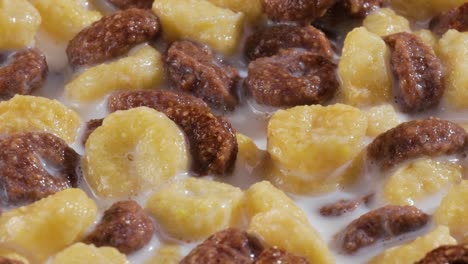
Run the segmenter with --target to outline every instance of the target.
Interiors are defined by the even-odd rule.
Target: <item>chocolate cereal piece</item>
[[[391,50],[391,59],[390,64],[397,87],[395,87],[397,101],[403,111],[412,113],[417,112],[421,112],[436,107],[439,103],[444,93],[445,88],[443,83],[441,62],[436,56],[432,48],[427,45],[417,36],[411,33],[401,32],[383,38]]]
[[[433,18],[430,23],[430,28],[435,34],[442,35],[450,29],[454,29],[460,32],[468,31],[468,1],[466,3],[458,7],[452,9],[440,15]]]
[[[3,195],[0,196],[0,201],[7,204],[14,205],[21,203],[27,203],[35,201],[65,189],[77,186],[78,180],[76,169],[79,163],[80,157],[73,149],[69,147],[65,141],[51,134],[40,132],[29,132],[7,135],[0,138],[0,187]]]
[[[235,88],[240,77],[237,69],[228,65],[216,58],[212,50],[207,46],[188,40],[181,40],[173,43],[167,51],[166,61],[169,77],[172,82],[177,88],[190,93],[202,99],[213,107],[222,109],[233,110],[238,103]]]
[[[267,27],[254,32],[246,41],[246,55],[248,59],[253,60],[263,57],[267,57],[275,55],[282,49],[295,48],[299,48],[314,52],[330,59],[332,58],[333,54],[331,44],[323,32],[310,25],[305,26],[289,25],[274,25],[276,26]]]
[[[331,217],[335,217],[340,216],[347,213],[352,212],[357,209],[360,203],[360,201],[356,200],[345,200],[343,199],[331,204],[326,205],[320,208],[320,213],[322,216]]]
[[[468,245],[449,245],[447,246],[442,246],[435,249],[430,252],[421,260],[414,264],[468,264]]]
[[[275,247],[273,247],[266,250],[264,250],[255,262],[255,264],[274,264],[278,263],[283,264],[309,264],[309,262],[306,258],[299,256],[293,254],[280,249]]]
[[[384,6],[388,1],[389,0],[344,0],[339,3],[343,5],[343,6],[347,13],[354,17],[359,18],[363,18],[365,17],[372,12]]]
[[[221,263],[226,264],[253,264],[255,259],[262,251],[263,247],[258,239],[238,229],[231,228],[226,230],[221,231],[213,235],[195,248],[179,263],[182,264],[217,264]]]
[[[291,106],[317,104],[323,103],[332,98],[339,86],[339,82],[336,72],[337,65],[327,58],[321,55],[312,52],[289,49],[280,51],[277,55],[271,57],[261,58],[250,63],[248,69],[248,76],[244,85],[258,103],[271,106]]]
[[[222,117],[218,117],[212,114],[210,109],[206,103],[199,99],[186,93],[161,90],[142,90],[140,91],[127,91],[114,94],[109,98],[109,108],[111,111],[124,110],[141,106],[153,108],[165,114],[178,125],[183,130],[189,141],[192,160],[192,170],[201,175],[213,174],[222,175],[230,173],[234,166],[237,155],[238,149],[235,130],[231,127],[230,123]]]
[[[93,120],[89,120],[86,124],[86,129],[82,137],[82,143],[85,144],[87,140],[94,130],[101,126],[103,122],[103,119],[91,119]]]
[[[31,94],[34,91],[42,87],[46,78],[48,70],[48,66],[45,57],[38,49],[32,48],[16,52],[9,56],[0,58],[0,100],[7,100],[11,98],[16,94],[25,95]]]
[[[392,238],[393,237],[422,228],[429,221],[429,216],[417,208],[412,206],[395,206],[391,205],[380,208],[363,215],[355,220],[344,229],[342,236],[342,247],[345,252],[349,254],[353,253],[364,247],[368,246],[379,240]]]
[[[138,8],[143,9],[151,9],[154,0],[107,0],[116,7],[120,9]]]
[[[266,14],[271,20],[276,21],[290,21],[301,22],[305,24],[314,20],[319,17],[323,16],[328,9],[337,1],[335,0],[267,0],[261,0],[263,9]]]
[[[149,215],[134,201],[121,201],[112,205],[109,209],[105,211],[102,219],[93,232],[84,239],[84,243],[93,244],[98,247],[107,246],[114,247],[124,254],[130,254],[144,247],[152,238],[154,231],[154,225]]]
[[[450,155],[463,151],[465,143],[466,133],[464,129],[458,125],[449,121],[433,118],[421,120],[415,120],[404,123],[380,135],[368,146],[367,150],[369,161],[377,163],[382,169],[388,169],[404,161],[424,156]]]
[[[78,33],[68,44],[66,51],[69,62],[72,66],[89,65],[100,63],[124,54],[136,45],[155,38],[158,34],[160,30],[160,25],[158,17],[149,10],[131,8],[126,10],[117,12],[103,17]]]

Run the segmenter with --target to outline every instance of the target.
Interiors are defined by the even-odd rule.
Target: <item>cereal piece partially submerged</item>
[[[83,172],[88,183],[97,195],[105,197],[121,197],[136,194],[140,191],[155,188],[180,172],[186,170],[188,163],[187,151],[184,137],[178,126],[163,114],[147,107],[140,107],[124,111],[115,112],[105,118],[102,125],[93,132],[88,139],[85,146],[86,152],[83,163]]]
[[[430,23],[430,27],[433,32],[439,35],[443,35],[443,34],[450,29],[454,29],[460,32],[468,31],[468,2],[460,6],[452,9],[440,15],[433,18]]]
[[[255,262],[255,264],[270,264],[274,263],[289,264],[309,264],[310,262],[306,259],[304,257],[289,253],[276,247],[273,247],[263,251]]]
[[[79,115],[75,112],[64,105],[57,101],[41,97],[17,95],[8,101],[0,102],[0,131],[1,134],[31,131],[38,131],[51,133],[63,139],[69,143],[74,142],[76,138],[78,129],[81,124]]]
[[[442,78],[442,66],[431,47],[427,46],[420,38],[413,34],[409,33],[398,33],[383,38],[392,51],[390,64],[397,86],[396,88],[397,100],[404,112],[419,112],[436,107],[442,98],[445,88]]]
[[[86,245],[82,243],[75,243],[57,254],[51,263],[54,264],[83,264],[87,263],[100,264],[128,264],[125,255],[121,254],[115,248],[109,247],[102,247],[98,248],[92,245]]]
[[[328,204],[320,208],[320,214],[327,217],[332,216],[334,217],[343,215],[347,213],[352,212],[357,209],[358,205],[359,207],[360,201],[358,200],[352,200],[354,199],[348,200],[343,199],[331,204]]]
[[[213,107],[233,110],[238,103],[236,92],[236,85],[240,78],[237,69],[216,58],[212,50],[208,47],[192,41],[185,40],[175,42],[169,47],[165,59],[169,77],[176,87],[182,90],[190,93],[202,99]]]
[[[177,244],[162,244],[156,251],[155,255],[148,261],[144,263],[147,264],[179,264],[183,257],[181,254],[181,246]]]
[[[459,263],[461,264],[468,263],[468,245],[453,245],[449,246],[442,246],[433,250],[426,255],[423,259],[414,264],[447,264],[445,263],[455,264]]]
[[[88,102],[100,99],[110,92],[121,89],[127,90],[144,89],[148,89],[156,87],[161,81],[163,77],[164,67],[162,62],[161,55],[157,50],[149,46],[145,46],[128,55],[129,56],[107,64],[102,64],[89,68],[74,79],[65,86],[65,92],[68,98],[74,100]]]
[[[39,13],[29,1],[25,0],[3,0],[0,7],[0,35],[2,36],[0,40],[0,50],[16,49],[31,46],[34,42],[35,35],[41,23],[41,17]]]
[[[237,155],[238,147],[234,130],[228,121],[221,117],[217,117],[212,114],[208,106],[201,100],[187,94],[161,90],[122,92],[112,95],[109,99],[109,109],[112,111],[129,109],[135,107],[144,106],[152,108],[165,114],[178,125],[185,133],[189,141],[192,163],[192,169],[197,173],[203,175],[212,174],[210,173],[221,175],[231,172],[234,166]]]
[[[324,15],[327,10],[337,1],[333,0],[290,0],[286,1],[282,0],[261,0],[262,2],[263,9],[267,16],[274,21],[293,21],[302,22],[306,24]]]
[[[107,246],[113,247],[117,249],[122,253],[126,254],[130,254],[144,247],[152,238],[154,230],[154,225],[149,215],[134,201],[121,201],[114,204],[104,212],[104,215],[100,222],[92,233],[88,234],[84,240],[85,243],[89,244],[93,244],[98,247]]]
[[[94,221],[97,214],[97,208],[93,200],[89,198],[81,189],[67,189],[24,207],[17,208],[3,213],[0,217],[0,238],[2,242],[13,244],[31,254],[39,263],[43,263],[51,256],[77,240]]]
[[[148,201],[146,207],[154,216],[164,231],[173,237],[179,240],[190,241],[195,241],[206,237],[220,230],[230,227],[234,221],[234,212],[238,210],[239,203],[243,193],[240,189],[227,184],[202,179],[192,178],[187,179],[179,180],[174,182],[152,195]]]
[[[397,113],[392,105],[388,104],[385,104],[373,107],[366,111],[368,119],[368,123],[367,136],[375,137],[395,127],[401,123],[400,119],[398,118]]]
[[[160,25],[158,17],[149,10],[131,8],[108,15],[79,32],[68,44],[66,51],[69,62],[72,66],[89,65],[100,63],[124,54],[136,45],[152,39],[156,37],[160,30]]]
[[[90,10],[82,2],[75,0],[29,0],[37,9],[43,18],[42,25],[45,29],[55,37],[66,41],[71,39],[81,30],[101,18],[101,14],[99,12]]]
[[[222,53],[231,53],[235,51],[240,41],[243,28],[244,16],[240,13],[236,13],[228,9],[219,7],[206,0],[160,0],[154,1],[153,10],[160,18],[165,35],[171,40],[180,39],[191,39],[210,46],[213,49]]]
[[[392,9],[388,8],[383,8],[376,11],[369,15],[364,19],[363,24],[369,31],[380,36],[384,36],[401,32],[411,32],[409,21],[404,17],[397,15]]]
[[[429,216],[413,206],[386,206],[370,212],[361,216],[348,225],[340,236],[342,239],[342,248],[346,253],[350,254],[355,252],[362,248],[370,245],[381,239],[386,239],[419,229],[425,225],[429,221]]]
[[[231,228],[214,234],[196,247],[179,263],[182,264],[198,264],[202,263],[207,264],[215,264],[219,263],[232,264],[253,264],[255,259],[262,252],[263,247],[256,237],[252,236],[245,232],[237,229]]]
[[[154,0],[108,0],[111,4],[119,8],[120,9],[138,8],[143,9],[151,9]]]
[[[238,143],[238,148],[239,148],[237,156],[244,160],[250,167],[255,167],[261,164],[265,157],[266,153],[264,150],[260,150],[252,139],[242,134],[238,133],[236,133],[236,139]]]
[[[354,17],[362,18],[365,17],[374,11],[378,9],[386,4],[387,0],[343,0],[341,2],[348,13]]]
[[[442,245],[456,244],[456,240],[450,236],[449,229],[444,226],[438,226],[438,227],[426,235],[422,236],[411,242],[401,246],[397,246],[386,250],[372,259],[368,264],[383,264],[406,263],[414,263],[422,258],[427,252],[432,250]],[[440,262],[444,264],[447,262]]]
[[[82,140],[83,144],[85,144],[87,140],[94,130],[101,126],[103,122],[103,119],[91,119],[93,120],[89,120],[86,124],[86,129],[84,133],[83,132]]]
[[[429,156],[448,155],[463,151],[465,141],[466,133],[464,129],[458,125],[449,121],[442,120],[435,118],[420,120],[415,120],[404,123],[378,136],[368,147],[368,156],[371,161],[376,162],[382,169],[388,169],[399,163],[407,160],[424,156]]]
[[[0,185],[5,194],[0,197],[0,201],[6,204],[15,204],[35,201],[67,188],[76,187],[78,182],[78,176],[76,172],[80,157],[73,149],[69,147],[65,141],[51,134],[39,132],[31,132],[8,135],[0,138],[0,149],[2,150],[0,154]]]
[[[278,54],[271,57],[261,58],[250,63],[248,69],[248,76],[244,84],[246,88],[252,95],[258,103],[273,106],[291,106],[317,104],[323,103],[332,98],[339,86],[338,77],[336,71],[336,64],[324,56],[312,52],[289,49],[287,50],[281,50]]]
[[[3,61],[0,57],[0,83],[0,100],[4,100],[12,98],[16,94],[21,94],[23,95],[30,94],[34,91],[42,87],[48,71],[47,63],[44,55],[37,49],[32,48],[19,51],[11,55]],[[6,65],[2,65],[5,61]]]
[[[276,26],[267,27],[256,31],[247,38],[245,52],[248,59],[253,60],[263,57],[267,57],[272,56],[278,53],[280,49],[297,48],[305,49],[319,54],[330,59],[333,57],[333,51],[330,42],[323,32],[310,25],[305,26],[289,25],[274,25]]]

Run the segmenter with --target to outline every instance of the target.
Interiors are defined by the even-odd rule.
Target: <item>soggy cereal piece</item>
[[[457,184],[461,182],[462,176],[462,169],[460,165],[447,161],[438,161],[431,159],[424,158],[412,162],[399,169],[391,175],[383,187],[383,195],[385,200],[392,204],[403,205],[413,205],[417,200],[428,197]]]
[[[53,100],[42,97],[17,95],[7,101],[0,102],[0,129],[0,133],[4,134],[20,132],[36,131],[41,132],[47,132],[55,135],[70,143],[74,142],[77,136],[77,132],[81,124],[79,115],[75,112],[56,100]]]
[[[159,0],[154,2],[152,9],[159,17],[166,36],[171,40],[180,39],[190,39],[207,45],[219,52],[227,54],[235,51],[241,38],[244,20],[244,15],[225,8],[221,8],[206,0]]]
[[[108,0],[109,3],[120,9],[140,8],[141,9],[151,9],[154,0]]]
[[[101,126],[103,122],[103,119],[91,119],[93,120],[89,120],[86,124],[86,129],[84,133],[83,132],[82,141],[82,142],[84,146],[87,140],[94,130]]]
[[[442,68],[440,60],[437,58],[432,48],[428,46],[416,35],[409,33],[399,33],[387,36],[384,39],[391,50],[391,58],[390,65],[396,84],[396,99],[402,110],[409,113],[420,112],[434,108],[438,105],[444,93],[445,88],[442,77]]]
[[[261,4],[261,0],[207,0],[209,1],[217,6],[230,9],[233,11],[237,12],[241,12],[245,14],[249,20],[254,21],[254,20],[258,20],[263,14],[262,6]]]
[[[42,17],[42,26],[51,34],[60,40],[67,41],[73,38],[81,30],[101,18],[101,14],[99,12],[90,10],[84,5],[82,1],[76,0],[29,0],[37,9]]]
[[[387,65],[389,53],[384,41],[379,36],[372,33],[363,27],[352,30],[346,37],[339,66],[339,72],[342,82],[341,99],[344,103],[355,106],[371,106],[389,102],[392,98],[392,83]]]
[[[320,213],[322,216],[329,217],[335,217],[340,216],[353,211],[356,210],[360,203],[360,201],[356,200],[346,200],[342,199],[334,203],[326,205],[320,208]]]
[[[97,213],[97,207],[93,200],[88,197],[85,192],[79,189],[67,189],[47,197],[32,204],[5,212],[0,217],[0,238],[2,242],[13,244],[31,254],[40,263],[45,263],[48,257],[56,253],[80,238],[85,231],[95,220]]]
[[[151,239],[153,237],[154,227],[153,223],[149,215],[142,209],[138,203],[128,200],[130,201],[121,201],[113,204],[110,208],[105,211],[100,223],[96,227],[93,232],[89,234],[84,238],[84,242],[88,244],[93,244],[98,247],[107,246],[113,247],[117,249],[122,253],[126,254],[130,254],[144,247]]]
[[[177,88],[190,93],[203,100],[215,108],[233,110],[238,103],[236,92],[236,86],[240,78],[238,70],[215,57],[214,52],[208,47],[198,43],[189,40],[175,41],[169,48],[166,55],[165,60],[169,78]]]
[[[254,167],[258,166],[263,160],[265,158],[266,152],[258,148],[255,143],[252,139],[242,134],[238,133],[237,132],[236,137],[238,144],[239,149],[238,153],[238,157],[241,157],[249,166]]]
[[[275,55],[282,49],[295,48],[308,50],[319,54],[330,59],[332,58],[333,52],[331,44],[329,40],[322,31],[310,25],[303,26],[293,25],[273,25],[275,26],[265,27],[253,32],[246,40],[245,54],[248,59],[253,60],[263,57],[269,57]]]
[[[454,264],[460,263],[461,264],[468,263],[468,245],[453,245],[449,246],[441,246],[428,253],[423,259],[414,264],[443,264],[447,263]]]
[[[375,137],[395,127],[401,123],[393,106],[389,104],[385,104],[373,107],[366,111],[368,119],[368,123],[367,134],[368,136]]]
[[[253,264],[255,259],[262,252],[263,247],[256,237],[250,235],[246,232],[233,228],[220,231],[212,235],[190,252],[179,264],[198,264],[202,263],[207,264],[215,264],[219,263],[232,264]]]
[[[394,247],[386,250],[372,259],[368,264],[383,264],[406,263],[414,263],[422,258],[428,252],[442,245],[449,245],[456,244],[456,240],[450,236],[449,229],[444,226],[439,226],[433,230],[429,233],[420,237],[413,241],[403,245]]]
[[[309,264],[310,262],[306,259],[304,257],[289,253],[276,247],[273,247],[263,251],[262,253],[255,262],[255,264],[270,264],[274,263],[289,264]]]
[[[405,17],[397,15],[392,9],[388,8],[383,8],[374,12],[365,18],[363,22],[364,27],[371,32],[380,36],[385,36],[401,32],[411,32],[409,21]]]
[[[360,18],[364,18],[365,17],[371,13],[376,10],[380,11],[378,9],[385,5],[388,1],[386,0],[343,0],[342,3],[345,9],[348,13],[354,17]]]
[[[149,89],[156,87],[161,81],[163,77],[164,67],[162,61],[161,54],[156,50],[149,46],[144,46],[128,56],[113,62],[92,67],[86,70],[70,82],[65,87],[65,92],[67,97],[72,100],[86,102],[96,101],[113,91],[122,89],[126,90]]]
[[[204,101],[192,96],[181,92],[175,92],[164,90],[147,90],[145,91],[132,91],[116,93],[109,98],[109,109],[112,111],[129,109],[135,107],[144,106],[152,108],[165,114],[179,126],[184,132],[188,139],[190,148],[192,163],[192,170],[200,175],[216,174],[221,175],[229,174],[233,170],[237,156],[238,148],[235,131],[230,124],[225,118],[215,116]]]
[[[0,40],[0,50],[16,49],[34,45],[34,39],[37,31],[41,23],[41,17],[39,13],[29,1],[25,0],[3,0],[0,6],[0,34],[2,37]]]
[[[335,4],[336,0],[291,0],[287,1],[281,0],[261,0],[264,11],[269,18],[274,21],[291,21],[302,22],[306,24],[324,15],[329,8]]]
[[[377,163],[382,169],[388,169],[399,163],[415,158],[426,156],[451,155],[463,151],[465,142],[466,133],[464,129],[458,125],[449,121],[432,118],[429,119],[415,120],[404,123],[380,135],[367,147],[369,160]]]
[[[419,37],[426,45],[430,47],[435,51],[437,51],[438,45],[438,40],[437,36],[433,34],[430,30],[424,29],[423,29],[413,32],[413,33]]]
[[[237,211],[242,195],[242,191],[238,188],[231,186],[231,185],[204,179],[190,178],[172,182],[159,191],[154,193],[149,199],[146,205],[147,210],[151,212],[163,230],[176,239],[186,241],[195,241],[206,237],[218,231],[228,227],[234,222],[233,216],[235,211]]]
[[[442,14],[433,18],[430,23],[430,27],[433,32],[438,35],[442,35],[450,29],[454,29],[460,32],[468,31],[468,2],[458,7],[453,8]]]
[[[81,243],[75,243],[57,254],[53,259],[52,264],[83,264],[87,263],[100,264],[127,264],[129,263],[124,255],[114,248],[110,247],[96,247],[92,245],[88,245]]]
[[[16,94],[27,95],[40,88],[43,86],[48,71],[48,67],[45,56],[38,50],[34,48],[19,51],[14,53],[3,61],[0,57],[0,100],[6,100],[11,98]],[[7,63],[5,65],[1,65],[3,63]]]
[[[148,261],[144,263],[146,264],[179,264],[183,257],[181,254],[181,246],[173,244],[163,244],[157,249],[155,255]]]
[[[323,103],[332,98],[340,85],[336,71],[336,64],[326,57],[312,52],[290,49],[286,50],[282,50],[276,55],[269,57],[261,58],[251,62],[248,67],[248,76],[244,84],[245,87],[255,99],[257,103],[272,106],[291,106],[317,104]]]
[[[399,13],[407,17],[414,18],[418,20],[425,20],[430,18],[441,13],[464,4],[467,0],[410,0],[412,1],[404,0],[391,0],[391,6]]]
[[[439,41],[438,55],[439,55],[444,67],[444,76],[446,87],[446,99],[449,107],[459,109],[463,109],[468,108],[468,90],[464,88],[468,86],[468,75],[466,74],[468,67],[468,60],[465,59],[468,57],[468,32],[461,33],[455,30],[449,30]]]
[[[5,193],[0,197],[0,201],[5,204],[14,205],[20,203],[27,203],[35,201],[65,189],[73,187],[77,187],[79,177],[77,174],[76,169],[79,164],[80,156],[61,139],[49,133],[37,132],[31,132],[27,133],[18,133],[0,137],[0,148],[2,151],[0,154],[0,185]]]
[[[392,238],[408,232],[417,230],[423,227],[429,220],[429,216],[415,207],[411,206],[385,206],[370,212],[361,216],[348,225],[339,236],[342,238],[342,249],[349,254],[354,253],[360,249],[375,243],[379,240]]]

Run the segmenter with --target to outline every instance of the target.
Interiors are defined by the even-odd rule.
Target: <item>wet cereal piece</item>
[[[151,9],[154,0],[108,0],[110,3],[120,9],[138,8],[143,9]]]
[[[262,5],[264,11],[271,20],[276,21],[289,21],[304,22],[304,23],[312,21],[324,15],[327,10],[337,1],[333,0],[290,0],[286,1],[282,0],[262,0]]]
[[[20,203],[33,202],[40,199],[65,189],[77,186],[78,180],[78,176],[76,172],[76,168],[79,164],[80,156],[61,139],[51,134],[40,132],[23,133],[13,134],[0,138],[0,176],[0,188],[5,192],[5,196],[0,196],[0,201],[4,203],[15,204]]]
[[[310,25],[305,26],[289,25],[276,25],[271,27],[267,27],[254,32],[246,41],[246,50],[245,52],[248,59],[253,60],[259,58],[272,56],[278,53],[281,49],[296,48],[300,48],[314,52],[330,59],[332,58],[333,54],[332,47],[330,42],[323,32]]]
[[[370,212],[361,216],[346,227],[341,235],[343,239],[342,243],[342,247],[345,252],[349,254],[353,253],[364,247],[368,246],[379,240],[391,238],[409,232],[422,228],[429,220],[429,216],[417,208],[412,206],[386,206]]]
[[[341,2],[345,9],[351,16],[359,18],[363,18],[365,17],[373,11],[374,11],[384,6],[388,1],[389,0],[345,0]]]
[[[339,86],[339,83],[336,71],[337,65],[327,58],[312,52],[302,51],[289,49],[280,51],[277,55],[270,57],[257,59],[249,64],[248,71],[248,76],[244,84],[246,88],[252,95],[258,103],[271,106],[292,106],[316,104],[323,103],[332,98]]]
[[[468,245],[451,245],[449,246],[442,246],[437,248],[430,252],[421,260],[414,264],[464,264],[468,263]]]
[[[228,65],[216,58],[214,52],[207,46],[188,40],[181,40],[173,43],[167,51],[166,61],[169,77],[173,83],[177,88],[190,93],[202,99],[213,107],[233,110],[238,103],[235,90],[237,83],[240,78],[237,69]]]
[[[305,258],[285,251],[275,247],[273,247],[263,251],[255,262],[254,264],[270,264],[274,263],[289,264],[309,264],[309,261]]]
[[[78,33],[68,44],[66,51],[68,58],[70,64],[74,66],[97,64],[124,54],[136,45],[152,39],[156,37],[160,30],[160,25],[158,17],[149,10],[131,8],[124,11],[120,11],[103,17]]]
[[[201,175],[214,174],[222,175],[230,173],[233,169],[237,155],[238,149],[235,131],[227,120],[222,117],[218,117],[212,114],[207,104],[197,98],[185,93],[160,90],[147,90],[143,91],[131,91],[116,93],[109,98],[109,108],[111,111],[124,110],[136,107],[143,106],[153,108],[165,114],[179,126],[183,130],[189,141],[192,160],[192,170]]]
[[[452,9],[440,15],[433,18],[430,23],[430,27],[433,32],[439,35],[443,35],[444,33],[450,29],[454,29],[460,32],[468,31],[468,2],[460,6]]]
[[[356,200],[345,200],[343,199],[331,204],[326,205],[320,208],[320,213],[322,216],[331,217],[335,217],[340,216],[347,213],[352,212],[357,209],[358,205],[359,206],[360,202]]]
[[[91,119],[93,120],[89,120],[86,124],[86,129],[82,137],[82,143],[85,144],[87,140],[94,130],[102,125],[103,121],[103,119]]]
[[[93,244],[98,247],[109,246],[113,247],[119,250],[121,253],[128,254],[135,252],[145,246],[152,238],[154,231],[154,225],[149,215],[134,201],[121,201],[112,205],[109,209],[105,211],[100,223],[97,226],[95,230],[84,239],[84,243]]]
[[[24,262],[17,260],[10,259],[5,257],[0,257],[0,264],[25,264]]]
[[[255,259],[262,252],[263,247],[257,238],[241,230],[231,228],[218,232],[210,237],[191,251],[179,264],[197,264],[201,263],[208,264],[215,264],[219,263],[228,264],[253,264]]]
[[[462,127],[452,122],[435,118],[420,120],[415,120],[404,123],[378,136],[367,148],[369,159],[377,163],[384,169],[388,169],[399,163],[407,160],[425,156],[449,155],[462,151],[465,143],[466,132]]]
[[[436,107],[439,103],[444,93],[445,88],[442,77],[442,68],[440,60],[437,58],[432,48],[428,46],[417,36],[413,34],[401,32],[383,38],[391,50],[391,60],[390,64],[397,86],[395,87],[397,100],[404,112],[419,112]]]
[[[34,48],[19,51],[7,57],[0,57],[0,100],[6,100],[11,98],[16,94],[27,95],[42,87],[48,72],[48,68],[45,56],[38,50]],[[5,63],[3,67],[1,65]]]

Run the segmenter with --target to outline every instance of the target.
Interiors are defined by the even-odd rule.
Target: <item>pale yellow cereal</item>
[[[128,56],[113,62],[92,67],[86,70],[81,74],[65,86],[65,91],[68,98],[75,101],[87,102],[94,101],[101,99],[106,95],[115,90],[128,90],[156,88],[161,81],[163,76],[164,69],[160,53],[150,46],[144,46]]]
[[[68,108],[57,100],[52,100],[44,97],[17,95],[10,100],[0,102],[0,124],[0,133],[11,133],[31,131],[36,131],[47,132],[55,135],[70,143],[75,141],[81,122],[79,115],[74,111]]]
[[[372,13],[365,18],[363,22],[364,27],[371,32],[380,36],[385,36],[396,33],[403,32],[410,32],[410,26],[409,22],[405,17],[397,15],[392,9],[388,8],[381,8]]]
[[[389,104],[385,104],[373,107],[366,111],[368,119],[368,123],[367,134],[368,136],[375,137],[395,127],[401,123],[393,106]]]
[[[260,0],[209,0],[209,1],[217,6],[230,9],[236,12],[241,12],[245,13],[248,18],[254,20],[260,17],[263,13],[261,2]]]
[[[179,264],[179,263],[182,259],[181,248],[179,245],[169,244],[164,244],[157,249],[155,255],[148,261],[144,263],[148,264]]]
[[[416,19],[423,20],[431,18],[431,17],[448,10],[454,7],[460,6],[466,2],[466,0],[391,0],[391,6],[397,10],[402,15],[411,17]]]
[[[53,258],[52,264],[110,264],[108,263],[117,264],[126,264],[130,263],[126,260],[126,256],[118,251],[116,248],[110,247],[102,247],[98,248],[93,245],[88,245],[81,243],[76,243],[71,246],[60,252]]]
[[[63,249],[81,237],[94,221],[97,215],[97,207],[93,200],[88,197],[85,192],[79,189],[66,189],[32,204],[7,211],[0,216],[0,241],[4,243],[11,243],[31,254],[42,264],[48,257]]]
[[[38,11],[26,0],[0,0],[0,50],[16,49],[34,45],[34,39],[37,31],[41,23],[41,17]]]
[[[246,162],[249,166],[254,167],[255,167],[260,164],[265,157],[266,154],[265,151],[259,149],[251,138],[239,133],[236,134],[236,135],[238,146],[238,157]]]
[[[5,245],[0,243],[0,251],[0,257],[2,257],[13,260],[21,261],[22,264],[30,264],[30,261],[25,257],[21,255],[17,252],[14,250],[7,248],[1,248],[2,247],[6,246]],[[14,248],[13,244],[12,246],[11,244],[11,248]]]
[[[429,30],[425,29],[422,30],[419,30],[414,32],[414,34],[418,36],[422,39],[424,43],[435,50],[437,49],[438,41],[438,37]]]

